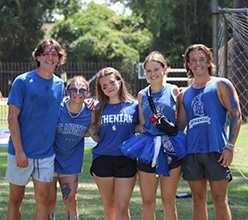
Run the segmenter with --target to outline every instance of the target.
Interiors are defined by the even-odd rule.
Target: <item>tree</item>
[[[211,47],[212,45],[212,38],[211,1],[207,0],[193,0],[189,1],[181,0],[156,0],[152,1],[148,0],[110,0],[111,3],[121,2],[127,7],[129,7],[136,16],[141,17],[144,21],[145,26],[153,35],[153,41],[151,46],[151,50],[159,50],[167,57],[168,62],[182,62],[182,55],[188,46],[193,43],[203,43]],[[230,6],[230,2],[232,5],[232,0],[220,0],[221,4],[226,6]]]
[[[19,61],[29,61],[32,59],[31,54],[37,43],[43,38],[44,32],[42,31],[43,17],[46,12],[54,7],[54,1],[50,1],[42,0],[38,1],[34,0],[24,0],[20,1],[8,0],[1,0],[0,5],[0,25],[1,29],[0,44],[0,61],[4,62]]]
[[[64,44],[65,47],[68,54],[68,60],[75,62],[90,62],[94,61],[95,62],[110,61],[121,62],[126,65],[139,60],[139,52],[143,53],[148,48],[151,41],[151,35],[148,30],[143,28],[144,24],[142,19],[131,16],[115,15],[117,14],[105,5],[101,5],[90,2],[92,3],[82,5],[81,9],[67,18],[62,19],[56,22],[50,34]]]

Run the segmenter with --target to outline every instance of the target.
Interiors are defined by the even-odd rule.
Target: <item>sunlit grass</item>
[[[242,125],[241,132],[236,145],[239,150],[235,153],[234,162],[232,166],[233,176],[234,176],[233,180],[229,185],[229,202],[233,217],[234,220],[248,220],[248,180],[243,177],[239,171],[240,169],[247,178],[248,174],[248,159],[247,161],[248,149],[247,144],[248,124]],[[91,162],[91,148],[86,148],[85,152],[84,171],[83,173],[79,175],[78,204],[80,219],[89,220],[103,219],[103,208],[100,196],[93,178],[89,173]],[[0,219],[7,219],[6,214],[7,210],[8,192],[9,187],[4,178],[7,162],[7,151],[6,147],[0,147],[0,194],[1,192],[0,201]],[[33,191],[33,185],[31,180],[26,189],[26,192],[22,207],[22,219],[27,220],[33,219],[35,209],[35,205]],[[176,200],[179,218],[181,220],[192,220],[192,198],[185,198]],[[133,220],[141,219],[141,198],[138,183],[138,179],[130,202],[130,211]],[[64,208],[60,191],[58,188],[56,212],[56,220],[62,220],[64,215]],[[163,214],[159,190],[158,188],[156,215],[158,220],[163,219]],[[215,219],[214,210],[214,205],[213,205],[210,193],[208,193],[208,198],[207,205],[208,203],[209,220]],[[186,182],[181,179],[179,185],[177,193],[189,192],[189,188]]]

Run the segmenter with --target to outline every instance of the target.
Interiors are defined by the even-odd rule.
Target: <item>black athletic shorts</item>
[[[182,171],[183,175],[182,176],[184,180],[191,181],[205,179],[214,181],[221,180],[227,180],[230,182],[232,179],[232,174],[230,168],[221,166],[221,162],[218,162],[219,158],[220,158],[221,154],[217,152],[212,152],[208,153],[200,153],[188,154],[184,159],[183,157],[182,167]]]
[[[141,171],[149,173],[155,173],[156,171],[156,167],[151,167],[151,163],[144,163],[138,160],[138,162],[137,167],[139,171]],[[171,164],[169,164],[169,170],[176,168],[180,166],[181,166],[182,162],[182,160],[177,160],[179,161],[174,162]]]
[[[93,175],[93,172],[96,176],[103,177],[109,177],[126,178],[130,178],[136,175],[137,171],[137,164],[136,160],[131,159],[125,156],[100,156],[93,160],[90,170],[91,175]]]

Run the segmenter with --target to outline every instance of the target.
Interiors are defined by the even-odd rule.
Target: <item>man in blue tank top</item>
[[[233,159],[234,146],[238,136],[242,119],[238,96],[233,84],[227,79],[213,76],[215,72],[215,67],[211,50],[203,44],[195,44],[188,47],[184,56],[188,76],[193,78],[192,84],[186,89],[181,92],[178,99],[178,114],[177,121],[180,129],[183,130],[187,127],[186,133],[187,141],[187,155],[183,160],[182,166],[183,178],[188,181],[193,197],[193,219],[208,220],[207,206],[206,202],[207,198],[207,180],[209,183],[212,197],[215,208],[216,219],[223,219],[228,220],[232,219],[227,197],[228,183],[233,178],[229,167]],[[227,114],[230,114],[230,130],[228,136],[226,130]]]
[[[57,121],[58,117],[60,104],[64,95],[64,84],[62,80],[54,74],[55,68],[61,64],[64,64],[66,59],[66,53],[58,42],[52,39],[45,39],[40,42],[35,49],[32,54],[37,66],[35,70],[30,71],[17,76],[12,85],[8,100],[9,109],[8,120],[10,132],[10,137],[8,145],[8,165],[6,173],[6,178],[10,186],[8,208],[8,220],[21,220],[20,208],[25,192],[25,187],[29,181],[31,176],[34,184],[36,207],[35,219],[53,219],[53,214],[50,209],[48,201],[49,197],[49,188],[53,179],[54,169],[54,156],[53,146]]]

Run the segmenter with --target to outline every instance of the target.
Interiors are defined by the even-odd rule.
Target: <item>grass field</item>
[[[229,201],[233,217],[234,220],[248,220],[248,162],[247,158],[248,154],[248,144],[247,140],[248,128],[248,124],[242,125],[240,134],[237,143],[237,151],[234,158],[232,169],[234,178],[229,187]],[[87,147],[85,152],[84,171],[79,177],[80,182],[78,192],[78,204],[80,219],[89,220],[103,219],[103,209],[99,193],[92,177],[89,173],[89,169],[91,164],[91,148]],[[6,167],[7,165],[6,160],[7,150],[5,146],[0,149],[0,197],[0,220],[5,220],[6,218],[8,195],[8,184],[4,179]],[[32,220],[35,212],[35,204],[33,194],[33,186],[31,180],[26,189],[26,192],[22,207],[22,219],[27,220]],[[133,220],[141,219],[141,198],[138,185],[138,179],[130,203],[130,211]],[[182,198],[177,200],[177,206],[179,218],[181,220],[191,220],[192,207],[191,198]],[[64,210],[60,192],[58,192],[56,215],[56,220],[62,220]],[[158,220],[163,219],[163,216],[159,191],[158,189],[156,214]],[[207,204],[208,204],[209,218],[211,220],[215,219],[214,214],[214,207],[209,193]],[[189,192],[188,184],[182,180],[180,181],[177,193]]]

